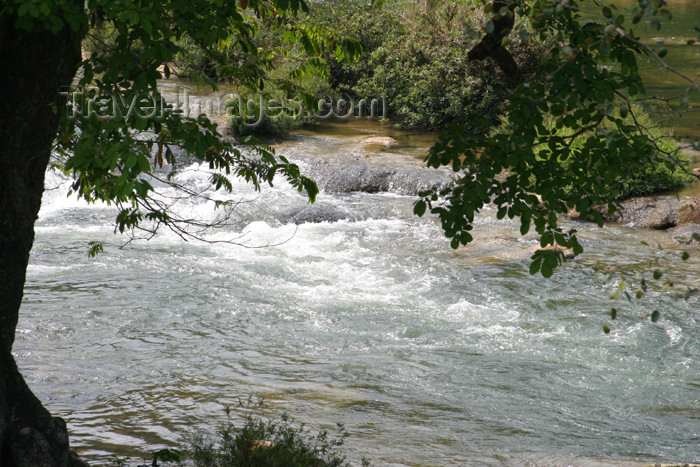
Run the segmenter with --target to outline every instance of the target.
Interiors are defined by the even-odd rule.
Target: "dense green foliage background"
[[[340,33],[356,38],[363,47],[363,53],[358,61],[331,64],[331,83],[333,88],[357,98],[387,97],[392,122],[403,128],[429,130],[442,129],[448,124],[463,124],[485,120],[489,125],[501,114],[510,89],[502,71],[491,61],[481,62],[467,60],[466,53],[479,40],[486,18],[480,8],[464,2],[437,2],[430,8],[407,3],[377,7],[361,2],[347,2],[331,1],[318,8],[320,20],[338,25]],[[526,43],[516,35],[525,25],[518,27],[509,46],[521,67],[529,73],[533,71],[546,45],[535,40]]]
[[[331,47],[308,54],[301,41],[293,44],[284,41],[274,23],[260,22],[251,38],[259,52],[258,64],[268,71],[267,81],[258,89],[239,88],[243,103],[250,101],[251,107],[243,111],[237,107],[236,115],[249,114],[249,120],[233,119],[231,125],[236,135],[282,135],[296,127],[315,121],[309,110],[314,98],[357,100],[386,97],[390,123],[406,129],[441,130],[453,124],[460,132],[476,137],[486,134],[509,136],[517,126],[507,108],[513,88],[493,60],[469,60],[466,55],[482,36],[489,17],[478,4],[467,2],[371,2],[330,0],[312,4],[309,11],[296,20],[295,27],[314,32],[329,44],[352,37],[362,49],[357,60],[342,60],[343,55]],[[653,153],[673,154],[677,148],[668,133],[657,127],[642,106],[636,105],[632,117],[628,111],[625,115],[625,133],[631,137],[636,124],[649,129],[649,137],[656,142],[656,148],[640,149],[651,153],[616,173],[611,170],[605,177],[606,188],[613,200],[674,190],[689,182],[686,159],[677,153],[674,164],[665,163]],[[560,57],[550,63],[560,66],[561,51],[573,50],[563,42],[563,36],[536,31],[531,17],[518,22],[508,37],[507,47],[527,79],[542,80],[542,58]],[[209,55],[185,37],[175,62],[185,77],[243,82],[241,78],[225,70],[246,70],[244,57],[233,44],[226,44]],[[568,155],[586,150],[586,142],[597,128],[577,134],[578,119],[563,121],[550,111],[543,120],[548,133],[561,140],[571,139],[567,153],[558,157],[556,170],[571,180],[562,182],[566,196],[591,196],[594,187],[572,181],[585,169]],[[260,118],[260,96],[263,102],[281,102],[290,97],[302,103],[299,108],[263,115],[261,124],[253,126],[247,124]],[[546,163],[546,144],[533,141],[532,148],[539,164]],[[612,118],[602,118],[600,123],[607,133],[617,131]],[[608,43],[604,41],[596,51],[598,59],[609,60],[602,52],[610,53]],[[283,80],[293,69],[301,69],[293,83]],[[625,53],[622,66],[630,71],[631,55]]]

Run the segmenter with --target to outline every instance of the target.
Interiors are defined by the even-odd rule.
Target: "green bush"
[[[303,77],[297,84],[292,86],[288,83],[281,88],[276,88],[275,83],[284,83],[284,75],[290,71],[283,64],[270,73],[270,78],[262,91],[253,91],[247,88],[240,87],[238,97],[226,103],[230,114],[230,126],[235,136],[241,136],[272,137],[284,134],[307,123],[311,123],[315,120],[313,114],[308,108],[314,103],[306,98],[313,96],[330,96],[335,95],[323,77]],[[260,106],[261,102],[266,111],[260,119]]]
[[[274,49],[279,46],[279,37],[272,34],[271,30],[265,28],[258,24],[253,39],[257,47],[253,50],[243,50],[237,42],[224,42],[215,48],[206,50],[196,43],[188,36],[184,36],[178,44],[180,50],[175,56],[173,61],[179,77],[205,82],[224,82],[256,85],[266,70],[270,70],[274,65]]]
[[[401,22],[400,17],[396,10],[392,12],[379,1],[372,4],[365,2],[341,0],[330,0],[312,5],[311,13],[314,20],[326,27],[335,30],[341,37],[350,37],[358,41],[363,49],[363,54],[359,60],[339,62],[333,55],[329,54],[325,57],[329,66],[329,83],[332,88],[340,93],[347,93],[354,94],[354,88],[360,80],[373,75],[375,64],[369,59],[375,50],[382,46],[393,36],[404,36],[408,33],[406,26]]]
[[[304,41],[289,43],[281,41],[274,22],[264,21],[256,24],[254,34],[258,52],[251,54],[237,49],[236,44],[221,44],[217,50],[205,52],[186,37],[180,44],[181,50],[174,61],[180,75],[201,80],[226,80],[239,84],[259,84],[265,99],[295,96],[329,95],[337,99],[341,95],[359,99],[385,98],[388,105],[388,118],[402,128],[429,130],[445,128],[449,124],[471,124],[475,127],[496,122],[510,90],[501,70],[490,60],[475,62],[467,60],[467,52],[481,37],[486,18],[471,2],[461,1],[431,0],[427,2],[393,1],[328,0],[310,4],[310,14],[299,16],[297,30],[315,37],[325,36],[323,31],[332,31],[334,35],[321,56],[310,56],[302,52]],[[266,136],[279,134],[311,119],[307,119],[266,118],[257,126],[246,125],[240,119],[233,123],[234,132],[240,135]],[[523,43],[520,32],[515,30],[508,48],[526,73],[534,69],[545,47],[534,39]],[[348,37],[357,40],[364,50],[359,60],[342,60],[343,53],[336,48]],[[254,79],[268,70],[268,79],[259,83]],[[251,110],[252,120],[257,121],[259,115]],[[313,78],[305,73],[314,68]],[[244,98],[258,97],[249,93]]]
[[[232,422],[228,409],[229,421],[220,429],[216,440],[200,432],[190,435],[187,441],[189,447],[187,455],[195,467],[342,467],[349,465],[338,449],[342,446],[347,435],[342,426],[338,426],[338,435],[334,438],[330,438],[326,430],[314,435],[302,425],[295,425],[292,419],[286,414],[282,415],[279,420],[265,420],[255,415],[256,409],[248,405],[243,422],[239,427]],[[367,461],[363,459],[362,464],[368,466]]]
[[[622,200],[635,196],[641,196],[673,191],[686,185],[693,179],[689,172],[689,162],[687,158],[679,153],[677,143],[672,139],[669,131],[660,127],[653,122],[651,117],[640,108],[635,108],[634,113],[638,124],[646,128],[651,138],[659,148],[648,147],[646,161],[638,166],[626,166],[626,175],[615,179],[609,186],[610,192],[618,193],[618,199]],[[628,125],[633,125],[631,114],[624,119]],[[581,143],[582,138],[577,138],[572,145],[577,148]],[[611,124],[607,124],[605,128],[609,131],[615,130]],[[667,154],[673,154],[673,159],[680,164],[680,168],[675,162],[671,160]],[[634,138],[632,133],[627,137]],[[569,164],[565,161],[565,167]]]
[[[461,2],[431,1],[429,6],[417,7],[408,2],[369,5],[365,2],[349,2],[329,1],[313,12],[319,21],[338,22],[339,32],[357,39],[363,46],[363,57],[356,63],[334,63],[330,57],[330,84],[339,91],[348,92],[356,98],[372,98],[386,96],[389,108],[389,118],[400,127],[429,130],[440,129],[448,125],[495,121],[500,114],[510,89],[501,71],[490,61],[472,62],[467,59],[467,53],[481,36],[481,29],[486,21],[483,15],[475,12],[473,6]],[[533,71],[545,46],[535,41],[522,42],[517,30],[509,47],[519,65],[527,72]]]
[[[622,120],[626,131],[624,135],[611,119],[606,118],[603,125],[596,130],[577,133],[570,128],[558,126],[557,120],[551,117],[545,121],[545,130],[555,138],[561,138],[570,143],[568,154],[589,154],[598,153],[600,147],[590,148],[584,146],[591,143],[590,136],[595,136],[594,140],[600,140],[603,147],[606,140],[619,139],[634,143],[638,130],[636,124],[640,125],[658,147],[647,145],[639,146],[639,151],[643,151],[646,156],[632,166],[626,161],[617,161],[624,176],[617,176],[606,182],[606,191],[617,200],[623,200],[631,197],[656,194],[676,190],[688,184],[694,178],[689,173],[689,160],[678,152],[678,146],[669,131],[656,125],[651,117],[640,107],[634,107],[633,112],[628,114]],[[587,178],[599,176],[594,169],[595,161],[583,162],[580,157],[572,157],[558,161],[558,165],[566,172],[577,171],[570,174],[569,179],[581,181]],[[567,192],[575,196],[589,195],[587,183],[572,183],[565,188]],[[511,132],[511,126],[506,119],[497,132]],[[614,119],[620,118],[619,109],[610,116]],[[534,150],[548,149],[544,145]]]
[[[100,21],[88,31],[85,42],[83,44],[84,50],[98,63],[106,63],[114,51],[116,42],[118,38],[118,32],[110,21]],[[126,41],[129,45],[128,50],[131,55],[131,59],[137,63],[141,63],[145,50],[142,40],[132,40]]]
[[[306,120],[299,107],[295,102],[287,100],[281,93],[269,93],[265,92],[255,93],[244,91],[239,97],[226,103],[230,113],[230,127],[234,135],[239,137],[243,136],[272,137],[286,133],[293,129],[301,126]],[[261,102],[264,108],[262,118],[260,107]],[[269,107],[278,108],[270,113]]]

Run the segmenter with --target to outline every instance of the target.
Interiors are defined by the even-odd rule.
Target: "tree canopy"
[[[492,202],[498,209],[498,218],[519,218],[523,236],[534,226],[543,248],[535,253],[529,271],[548,277],[564,259],[564,249],[571,249],[576,256],[583,251],[574,229],[563,230],[558,217],[572,211],[603,226],[602,205],[611,213],[619,209],[620,188],[614,182],[628,173],[643,171],[648,164],[665,165],[671,170],[689,170],[678,157],[677,148],[664,148],[640,116],[640,107],[634,103],[645,91],[638,64],[639,57],[652,56],[664,67],[665,47],[655,49],[641,41],[634,31],[647,21],[658,30],[661,18],[670,16],[663,0],[640,1],[628,11],[618,10],[614,4],[585,7],[578,2],[565,1],[495,2],[485,7],[493,15],[486,24],[484,37],[469,53],[469,59],[493,58],[511,79],[514,87],[505,111],[506,124],[494,131],[487,131],[488,122],[475,122],[485,128],[475,134],[464,127],[452,127],[442,135],[426,160],[430,167],[450,166],[462,174],[455,186],[441,191],[426,191],[415,205],[415,213],[422,216],[427,209],[438,216],[453,248],[471,242],[475,214]],[[552,46],[530,78],[522,75],[506,48],[515,18],[530,23],[532,33],[521,31],[523,37],[533,34]],[[698,82],[681,74],[692,92],[700,91]]]

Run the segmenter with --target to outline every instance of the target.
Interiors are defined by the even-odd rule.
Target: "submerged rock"
[[[357,221],[364,220],[367,216],[327,206],[312,205],[283,214],[276,219],[284,224],[293,223],[298,225],[307,223],[336,222],[344,220],[353,221]]]
[[[372,166],[354,162],[350,164],[346,161],[329,159],[312,159],[303,160],[307,167],[304,173],[315,180],[321,190],[330,193],[364,192],[368,193],[389,192],[405,195],[416,195],[422,191],[433,188],[444,188],[452,182],[452,174],[446,171],[423,168],[391,168]]]
[[[363,144],[374,144],[383,146],[387,148],[396,145],[397,141],[393,138],[385,136],[373,136],[365,138],[360,142]]]
[[[688,197],[683,199],[673,196],[661,196],[659,197],[650,197],[632,198],[621,203],[622,208],[620,212],[610,215],[603,213],[605,220],[626,224],[639,228],[662,230],[672,228],[679,225],[694,224],[700,224],[700,199],[696,197]]]
[[[700,224],[690,224],[677,227],[671,230],[673,235],[673,239],[677,242],[683,244],[692,244],[697,242],[693,237],[693,235],[700,235]]]

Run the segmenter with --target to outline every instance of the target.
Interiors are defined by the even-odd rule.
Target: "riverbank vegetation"
[[[509,133],[513,127],[507,108],[513,84],[494,60],[470,60],[465,53],[477,44],[489,19],[482,9],[469,2],[368,2],[331,0],[310,5],[309,12],[296,20],[295,28],[311,31],[329,44],[351,38],[362,50],[357,60],[339,60],[343,54],[332,47],[308,55],[301,40],[291,47],[281,39],[274,22],[259,23],[252,39],[258,49],[264,51],[256,65],[269,73],[257,91],[241,87],[240,100],[231,103],[231,128],[236,135],[279,136],[303,125],[315,123],[314,112],[325,113],[314,107],[321,96],[332,106],[341,99],[357,101],[385,97],[389,118],[387,123],[411,130],[442,130],[452,125],[473,136],[489,133]],[[679,154],[669,132],[656,126],[646,110],[637,104],[633,116],[626,112],[624,134],[631,139],[637,124],[646,129],[657,147],[642,149],[649,153],[623,171],[605,173],[606,187],[614,200],[675,190],[690,182],[687,158]],[[175,63],[182,76],[207,80],[242,81],[226,71],[246,69],[244,57],[233,43],[222,45],[215,54],[207,53],[184,37],[182,52],[176,56]],[[517,22],[507,38],[507,48],[523,77],[535,77],[542,58],[567,50],[560,37],[534,32],[531,20]],[[575,134],[577,126],[555,123],[556,112],[544,115],[552,137],[563,141],[571,138],[569,152],[582,151],[591,132]],[[570,176],[565,191],[568,196],[592,195],[592,187],[572,182],[576,177]],[[561,155],[557,170],[565,174],[586,169],[566,155]],[[617,131],[610,119],[602,119],[611,135]],[[269,101],[277,109],[260,112]],[[663,154],[673,154],[674,162],[668,161]],[[543,148],[534,144],[538,155]]]
[[[155,466],[226,467],[348,467],[352,465],[342,451],[345,440],[349,436],[342,424],[338,424],[332,432],[325,430],[314,432],[301,423],[296,422],[287,412],[271,417],[262,416],[269,411],[262,400],[257,400],[252,396],[244,401],[239,401],[234,421],[234,412],[230,407],[226,407],[226,420],[215,432],[207,431],[214,427],[198,428],[185,434],[178,449],[166,448],[154,452],[151,457],[151,465]],[[134,459],[114,457],[110,465],[114,467],[133,465]],[[371,463],[364,456],[360,461],[361,467],[370,467]]]
[[[623,174],[606,179],[607,192],[613,200],[623,200],[633,197],[673,191],[690,183],[693,179],[687,157],[677,153],[678,145],[670,136],[668,131],[654,124],[653,119],[640,106],[635,106],[634,111],[637,122],[649,131],[649,135],[655,142],[657,149],[648,151],[647,157],[632,166],[628,166]],[[585,197],[594,193],[589,185],[574,184],[575,172],[582,176],[589,169],[589,165],[583,166],[571,157],[562,157],[557,163],[564,173],[571,173],[572,181],[564,187],[565,194],[572,197]],[[563,141],[568,141],[570,151],[586,151],[585,144],[590,134],[562,126],[557,127],[555,118],[549,117],[544,120],[544,127]],[[534,147],[537,162],[546,162],[549,146],[543,143]],[[495,131],[507,134],[513,128],[507,120]],[[675,154],[677,164],[668,164],[660,154]],[[634,128],[632,117],[629,113],[622,119],[628,129]],[[614,133],[617,129],[608,121],[603,131]],[[534,177],[529,180],[533,183],[536,181]],[[615,115],[620,118],[619,110]]]
[[[232,421],[231,414],[227,408],[227,421],[218,431],[215,436],[201,431],[192,432],[187,438],[184,458],[190,460],[194,467],[251,467],[255,466],[304,467],[346,467],[350,465],[341,449],[348,434],[340,424],[334,436],[323,430],[314,434],[302,424],[296,423],[289,415],[285,413],[276,418],[268,419],[260,417],[261,406],[243,406],[242,422],[238,424]],[[362,466],[370,466],[369,462],[363,459]]]
[[[320,21],[330,27],[335,24],[339,33],[357,39],[364,49],[359,61],[337,62],[330,58],[330,84],[335,91],[356,99],[386,96],[391,122],[402,128],[421,130],[442,130],[449,124],[463,125],[470,122],[486,120],[490,125],[501,115],[510,90],[507,77],[493,62],[470,61],[465,52],[480,39],[487,17],[473,3],[437,1],[424,3],[402,2],[380,2],[379,6],[360,2],[343,2],[335,0],[321,4],[315,10]],[[533,72],[540,56],[547,46],[537,39],[525,41],[527,26],[523,23],[515,28],[509,46],[518,64],[529,74]]]

